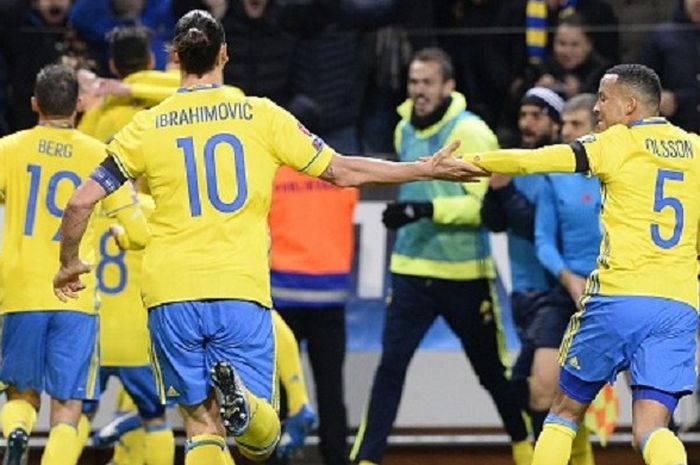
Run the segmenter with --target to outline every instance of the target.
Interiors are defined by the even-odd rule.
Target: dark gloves
[[[395,202],[397,203],[388,204],[382,215],[382,220],[385,226],[389,229],[397,229],[409,223],[416,221],[421,218],[432,218],[433,212],[433,206],[432,202]]]

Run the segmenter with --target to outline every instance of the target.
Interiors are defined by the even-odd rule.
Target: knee
[[[552,405],[556,390],[556,382],[535,376],[530,379],[530,387],[529,385],[530,394],[529,399],[530,407],[535,410],[548,410]]]
[[[30,390],[20,391],[12,387],[8,387],[7,394],[8,400],[22,400],[27,402],[30,404],[38,411],[40,407],[41,401],[40,393],[34,390]]]
[[[587,407],[587,405],[570,398],[560,391],[556,391],[550,409],[550,413],[574,423],[579,423],[585,412]]]

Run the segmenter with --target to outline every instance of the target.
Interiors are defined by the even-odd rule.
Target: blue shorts
[[[620,371],[630,369],[632,387],[645,387],[680,396],[691,393],[695,382],[696,333],[698,325],[698,317],[694,308],[682,302],[662,298],[633,296],[594,296],[585,303],[584,310],[573,315],[560,349],[560,361],[564,370],[580,380],[587,382],[613,382]],[[561,385],[566,393],[567,386]]]
[[[211,388],[210,369],[219,361],[229,362],[236,370],[248,390],[256,396],[271,402],[273,397],[275,348],[270,310],[252,302],[237,300],[211,300],[170,303],[157,306],[149,310],[149,327],[153,344],[153,367],[162,402],[167,397],[179,404],[188,405],[199,404],[207,398]]]
[[[2,336],[2,360],[0,364],[0,380],[21,391],[28,390],[45,391],[53,398],[63,400],[74,399],[85,400],[94,399],[99,391],[99,383],[97,372],[99,365],[97,343],[97,316],[76,311],[35,311],[8,313],[4,317]]]
[[[165,414],[165,406],[161,402],[155,382],[152,369],[150,365],[127,367],[101,367],[99,373],[101,393],[105,390],[109,378],[113,376],[120,380],[126,391],[133,400],[136,405],[141,418],[147,420],[160,417]],[[88,401],[83,403],[83,413],[90,414],[97,412],[98,401]]]

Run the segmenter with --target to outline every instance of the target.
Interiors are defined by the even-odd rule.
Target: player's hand
[[[568,292],[572,299],[575,303],[577,308],[581,308],[580,302],[585,292],[586,278],[576,274],[567,269],[563,269],[560,273],[559,280]]]
[[[382,215],[382,221],[388,229],[396,229],[408,224],[416,221],[421,218],[431,218],[433,214],[433,207],[432,202],[397,202],[388,204]]]
[[[459,148],[460,142],[457,140],[443,147],[432,156],[423,160],[429,167],[431,177],[435,179],[466,182],[477,182],[477,178],[489,176],[489,173],[475,165],[454,156],[455,151]]]
[[[54,293],[58,299],[65,303],[69,299],[77,299],[79,290],[80,291],[86,288],[80,279],[80,275],[91,271],[90,265],[82,261],[79,260],[66,266],[62,266],[54,277],[53,281]]]
[[[126,250],[127,248],[126,244],[124,243],[124,239],[126,236],[125,230],[122,226],[117,224],[112,224],[109,228],[110,233],[114,239],[117,246],[121,250]]]

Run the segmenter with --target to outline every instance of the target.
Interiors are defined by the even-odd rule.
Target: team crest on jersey
[[[319,137],[317,136],[313,136],[312,143],[312,145],[316,151],[320,151],[324,145],[324,141]]]
[[[595,142],[596,138],[594,134],[587,134],[576,139],[579,142],[583,144],[588,143]]]

